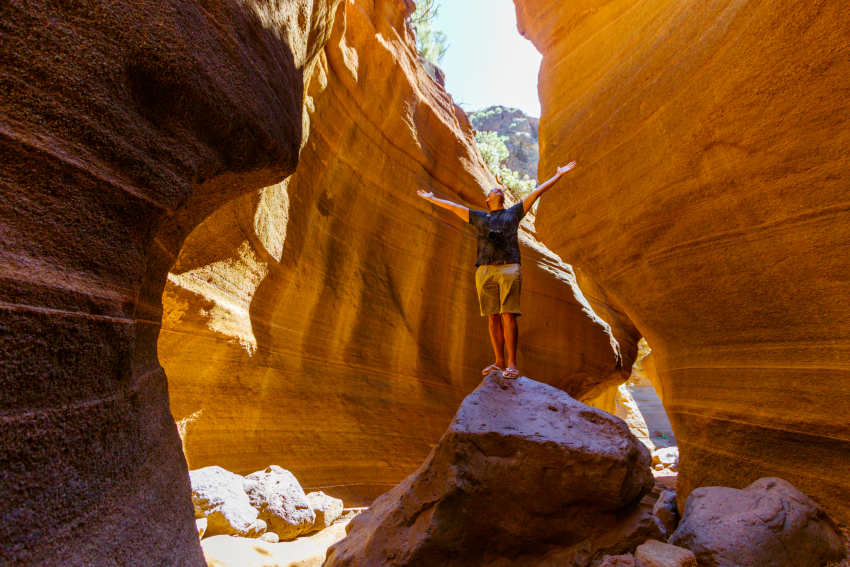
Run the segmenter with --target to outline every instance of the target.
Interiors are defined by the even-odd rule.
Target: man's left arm
[[[575,167],[577,163],[574,161],[565,166],[557,168],[557,173],[550,179],[539,186],[526,197],[523,201],[523,209],[525,214],[527,214],[539,197],[545,192],[552,187],[557,180],[563,175]]]

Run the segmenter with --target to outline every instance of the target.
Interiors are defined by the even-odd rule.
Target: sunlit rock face
[[[577,158],[579,165],[564,191],[545,195],[536,224],[543,241],[566,261],[577,265],[624,309],[653,347],[663,399],[681,449],[680,495],[684,497],[696,486],[721,485],[742,488],[761,477],[776,476],[791,482],[842,521],[850,521],[850,430],[846,416],[850,407],[850,317],[848,265],[850,254],[850,219],[846,175],[850,138],[847,78],[850,74],[850,17],[843,2],[667,1],[595,1],[515,0],[520,30],[543,54],[539,90],[542,104],[540,177],[546,179],[559,164]]]
[[[403,21],[413,4],[387,0],[341,3],[331,38],[316,67],[307,91],[304,141],[297,172],[284,183],[241,197],[212,215],[187,238],[164,292],[164,323],[159,342],[159,357],[168,374],[171,409],[183,432],[185,453],[191,469],[216,465],[244,475],[275,463],[293,472],[306,490],[321,490],[354,505],[368,503],[397,484],[418,467],[445,430],[462,399],[482,381],[480,370],[493,361],[486,320],[480,316],[474,283],[475,233],[454,215],[416,196],[416,189],[433,190],[436,195],[483,209],[485,192],[496,183],[478,155],[467,116],[418,64],[412,34]],[[523,225],[523,315],[520,319],[520,369],[579,398],[626,377],[633,359],[632,346],[618,344],[625,331],[595,315],[577,286],[572,269],[535,241],[531,223]]]
[[[185,235],[215,209],[238,195],[277,183],[294,171],[301,139],[304,73],[326,40],[337,2],[321,0],[274,2],[244,0],[239,2],[172,0],[121,2],[8,2],[3,4],[0,94],[0,233],[0,533],[0,565],[204,565],[193,518],[187,470],[168,402],[167,379],[156,358],[162,288]]]

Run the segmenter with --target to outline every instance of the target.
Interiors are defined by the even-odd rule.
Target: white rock
[[[293,539],[299,535],[311,531],[316,517],[303,491],[293,474],[278,466],[273,465],[262,471],[253,473],[245,478],[242,486],[252,505],[259,513],[259,517],[267,522],[269,530],[278,534],[281,540]]]
[[[254,529],[247,535],[250,537],[258,537],[264,535],[267,531],[267,523],[263,520],[258,518],[256,521],[256,525]]]
[[[233,535],[250,536],[257,531],[258,512],[252,505],[243,488],[243,477],[216,466],[190,471],[190,479],[192,490],[192,498],[195,509],[196,519],[206,518],[207,522],[205,535]]]
[[[271,543],[277,543],[280,541],[279,537],[276,533],[272,532],[267,532],[263,534],[257,539]]]
[[[206,517],[196,519],[196,527],[198,534],[198,538],[202,538],[206,530],[208,525],[208,521]]]
[[[337,518],[339,518],[343,511],[344,505],[341,499],[334,498],[320,491],[316,491],[306,495],[307,500],[315,514],[316,518],[312,528],[314,530],[321,530],[330,527]]]

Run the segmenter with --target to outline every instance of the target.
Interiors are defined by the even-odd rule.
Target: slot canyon
[[[448,479],[478,433],[461,418],[486,421],[482,405],[497,397],[500,420],[526,387],[558,442],[523,441],[523,451],[569,464],[570,443],[560,424],[583,429],[586,446],[617,445],[593,466],[622,472],[622,495],[593,494],[605,509],[585,535],[598,555],[608,548],[614,509],[619,523],[653,484],[639,430],[619,411],[626,386],[645,407],[646,445],[656,424],[680,447],[675,508],[710,487],[804,493],[811,509],[846,529],[850,520],[850,396],[850,201],[846,171],[850,141],[850,15],[837,0],[773,3],[750,0],[515,0],[518,31],[543,55],[538,88],[541,105],[538,180],[573,158],[580,164],[518,227],[524,279],[519,341],[521,380],[501,388],[480,373],[493,357],[473,278],[477,235],[456,216],[416,196],[420,189],[480,211],[497,179],[480,156],[470,118],[417,57],[412,0],[87,0],[60,2],[11,0],[2,7],[0,274],[0,563],[12,565],[207,565],[197,532],[189,472],[216,466],[243,477],[279,464],[305,487],[364,509],[326,565],[379,564],[357,559],[377,522],[391,535],[414,500]],[[635,520],[643,540],[657,537],[645,515]],[[495,555],[526,552],[521,538]],[[548,526],[546,546],[565,534]],[[535,478],[552,478],[539,461]]]

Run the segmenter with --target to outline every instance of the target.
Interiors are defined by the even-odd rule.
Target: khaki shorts
[[[503,313],[513,313],[521,316],[520,298],[522,279],[521,265],[517,264],[507,264],[503,265],[480,265],[476,272],[476,286],[478,293],[481,315],[485,316]]]

